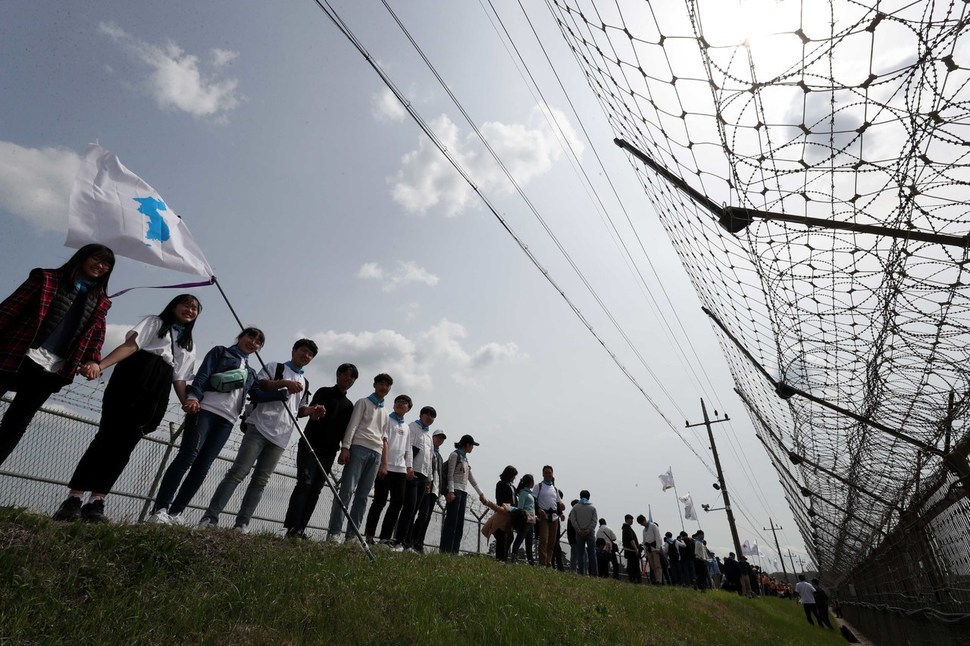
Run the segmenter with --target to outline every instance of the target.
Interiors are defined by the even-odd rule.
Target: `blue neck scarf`
[[[418,420],[415,420],[422,430],[426,432],[429,431],[430,427],[426,425],[422,422],[420,418],[416,419]]]
[[[374,406],[380,409],[384,407],[383,400],[378,400],[376,393],[372,393],[367,399],[372,402]]]
[[[93,281],[82,279],[78,279],[75,283],[74,287],[76,292],[83,295],[87,293],[91,287],[95,285],[95,281]]]
[[[587,498],[580,498],[579,502],[581,503],[579,504],[589,504],[589,499]]]
[[[553,485],[553,483],[551,481],[543,480],[542,483],[547,486],[552,487]]]
[[[392,412],[389,416],[390,418],[399,423],[403,423],[404,421],[403,417],[399,416],[396,412]]]
[[[292,361],[287,361],[283,364],[286,366],[291,370],[297,374],[302,375],[304,374],[304,370],[301,368],[297,368],[293,365]]]
[[[466,459],[466,453],[464,449],[459,448],[454,451],[459,455],[460,459]]]
[[[185,330],[185,326],[178,324],[174,323],[170,326],[170,330],[175,332],[178,339],[181,340],[183,337]]]

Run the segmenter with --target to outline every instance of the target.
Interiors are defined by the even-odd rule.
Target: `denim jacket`
[[[215,374],[240,368],[240,361],[247,358],[237,346],[227,347],[215,345],[205,356],[195,375],[191,384],[187,386],[187,392],[199,401],[203,400],[205,391],[213,391],[210,385],[210,377]],[[265,402],[284,401],[288,395],[286,390],[266,391],[261,388],[255,371],[246,362],[245,367],[248,372],[245,389],[252,401],[261,403]]]

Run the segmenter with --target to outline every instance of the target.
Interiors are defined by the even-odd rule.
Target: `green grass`
[[[725,644],[843,644],[837,634],[808,626],[799,607],[790,601],[771,599],[747,600],[728,593],[629,585],[607,579],[590,579],[519,565],[507,566],[483,557],[377,552],[377,562],[371,563],[358,546],[288,541],[268,536],[244,536],[221,530],[199,531],[148,525],[63,525],[21,510],[0,508],[0,643],[179,643],[476,644]]]

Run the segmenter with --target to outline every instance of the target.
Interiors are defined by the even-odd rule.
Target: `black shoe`
[[[108,522],[108,520],[104,513],[104,499],[89,502],[80,508],[80,516],[85,522],[98,523]]]
[[[290,528],[286,531],[285,537],[297,539],[308,540],[308,537],[304,529]]]
[[[52,517],[55,521],[69,522],[78,521],[81,517],[82,500],[78,497],[70,496],[62,503],[58,510],[54,513]]]

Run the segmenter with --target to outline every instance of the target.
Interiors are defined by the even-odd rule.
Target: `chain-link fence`
[[[75,382],[52,397],[35,417],[22,440],[0,469],[0,505],[23,507],[39,513],[52,514],[66,497],[68,482],[78,461],[97,431],[104,382]],[[163,473],[179,447],[183,417],[178,405],[171,405],[157,431],[147,436],[137,445],[125,470],[106,501],[106,514],[112,521],[126,523],[144,521]],[[262,499],[249,526],[251,532],[281,533],[289,498],[295,484],[297,442],[292,440],[264,491]],[[242,435],[237,426],[186,512],[191,520],[198,520],[235,456]],[[488,553],[488,543],[480,531],[489,511],[470,496],[466,514],[461,550],[470,553]],[[308,535],[324,539],[333,501],[333,493],[325,486],[308,527]],[[426,546],[437,548],[439,541],[444,506],[438,500],[426,538]],[[249,482],[248,478],[237,489],[223,513],[226,518],[235,515]],[[5,414],[11,394],[0,400],[0,414]],[[333,475],[340,478],[341,467],[334,464]]]

